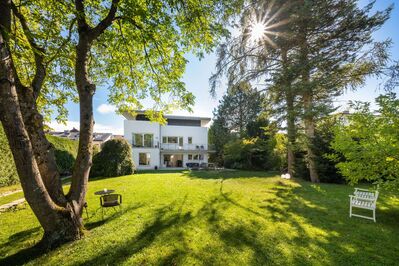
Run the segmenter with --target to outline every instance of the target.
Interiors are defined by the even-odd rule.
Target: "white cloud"
[[[114,113],[116,109],[115,106],[108,104],[102,104],[98,106],[97,111],[102,114]]]
[[[62,124],[57,122],[58,121],[52,120],[48,126],[52,128],[55,131],[59,131],[70,130],[75,127],[75,128],[79,130],[80,125],[79,121],[66,121],[66,124]],[[110,133],[118,135],[123,135],[123,129],[122,127],[118,127],[96,123],[95,122],[94,128],[94,132],[101,133]]]

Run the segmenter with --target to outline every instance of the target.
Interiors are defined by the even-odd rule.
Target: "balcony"
[[[204,144],[185,144],[181,145],[177,143],[162,143],[161,146],[161,150],[178,151],[207,151],[208,145]]]

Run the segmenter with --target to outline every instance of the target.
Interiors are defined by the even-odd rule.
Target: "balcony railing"
[[[161,149],[164,150],[191,150],[196,151],[207,150],[208,146],[205,144],[185,144],[181,145],[177,143],[162,143],[161,145]]]

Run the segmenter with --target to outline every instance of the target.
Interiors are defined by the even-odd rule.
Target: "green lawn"
[[[326,184],[316,185],[298,180],[283,180],[272,174],[257,172],[165,172],[159,171],[115,178],[94,180],[89,183],[88,199],[90,220],[85,219],[86,227],[91,230],[83,240],[67,244],[51,252],[44,254],[30,247],[40,239],[42,232],[29,207],[15,211],[0,214],[0,265],[11,265],[17,263],[26,263],[32,265],[210,265],[307,265],[394,265],[399,263],[399,200],[383,192],[378,204],[377,223],[359,218],[348,218],[348,195],[354,190],[350,186]],[[109,211],[106,220],[102,223],[99,208],[99,198],[92,193],[103,188],[114,189],[123,195],[124,213],[120,215]]]

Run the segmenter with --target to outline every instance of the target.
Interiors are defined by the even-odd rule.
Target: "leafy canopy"
[[[159,1],[125,0],[119,2],[116,17],[111,25],[92,46],[88,63],[89,75],[95,84],[109,90],[109,102],[117,106],[120,112],[143,108],[143,99],[149,99],[155,110],[166,110],[176,108],[190,109],[194,102],[194,95],[187,90],[181,80],[187,61],[183,56],[190,51],[200,57],[205,53],[211,51],[221,37],[229,34],[224,26],[228,18],[240,10],[241,1],[214,0],[196,1],[183,1],[169,0]],[[23,35],[24,27],[17,19],[14,20],[11,37],[12,41],[11,49],[18,73],[23,73],[20,80],[27,86],[35,75],[35,64],[29,37],[38,45],[32,49],[39,49],[43,53],[47,75],[38,102],[41,109],[47,116],[54,115],[53,111],[56,106],[59,121],[66,119],[68,113],[64,106],[70,100],[77,101],[77,94],[74,83],[75,49],[78,39],[76,16],[73,2],[52,0],[48,1],[15,1],[15,7],[25,17],[29,32]],[[96,25],[109,11],[111,1],[97,0],[86,0],[85,4],[86,20],[90,26]],[[148,112],[148,116],[155,119],[157,112]]]
[[[395,189],[399,189],[399,100],[394,92],[379,96],[376,100],[378,107],[377,112],[373,112],[370,108],[370,103],[357,102],[353,102],[351,106],[355,111],[355,113],[345,117],[342,123],[334,128],[334,138],[331,145],[337,154],[331,156],[333,159],[340,155],[344,157],[344,161],[338,163],[337,167],[345,178],[351,183],[354,184],[362,180],[373,181],[384,184]]]

